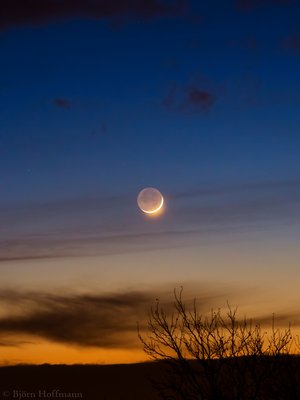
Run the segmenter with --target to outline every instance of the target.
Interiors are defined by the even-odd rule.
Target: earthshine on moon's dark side
[[[146,214],[153,215],[159,212],[162,208],[164,204],[164,199],[161,193],[158,189],[150,187],[149,187],[140,191],[138,195],[137,202],[140,209]]]

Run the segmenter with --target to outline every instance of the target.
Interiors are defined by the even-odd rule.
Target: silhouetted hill
[[[33,398],[38,399],[63,399],[68,398],[90,400],[159,400],[158,394],[151,384],[150,380],[160,381],[165,374],[165,366],[161,361],[135,364],[115,365],[30,365],[4,366],[0,368],[0,399],[4,400]],[[281,368],[282,383],[278,386],[278,377],[274,377],[274,384],[270,383],[270,389],[274,390],[271,398],[281,400],[295,400],[300,392],[300,357],[282,357]],[[274,361],[271,356],[268,360],[264,359],[262,362],[272,366]],[[226,368],[235,360],[228,360]],[[258,376],[260,373],[260,367],[258,367]],[[240,358],[237,363],[243,362]]]
[[[24,391],[23,398],[46,398],[50,399],[73,398],[81,398],[85,400],[142,400],[155,400],[158,398],[147,377],[150,376],[157,376],[159,366],[154,363],[142,363],[138,364],[112,365],[30,365],[4,366],[0,368],[0,399],[17,399],[17,393],[13,391]],[[58,389],[61,393],[51,392]],[[71,395],[62,397],[63,393]],[[82,397],[79,396],[78,393],[82,393]]]

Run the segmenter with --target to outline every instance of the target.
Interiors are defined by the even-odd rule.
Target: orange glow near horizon
[[[278,315],[278,327],[286,328],[291,320],[293,334],[300,334],[298,311],[297,305],[299,301],[298,280],[298,243],[281,246],[271,238],[260,242],[238,242],[183,248],[165,249],[151,252],[135,252],[103,257],[81,257],[69,259],[61,260],[41,260],[2,264],[2,284],[4,289],[16,287],[15,291],[5,292],[1,303],[0,314],[3,319],[23,316],[25,309],[29,316],[36,310],[44,310],[38,299],[49,299],[54,313],[58,312],[69,298],[75,301],[80,311],[89,309],[86,298],[107,299],[118,299],[123,296],[126,301],[119,314],[112,313],[113,318],[127,310],[132,326],[125,341],[123,332],[121,348],[77,346],[69,338],[68,342],[54,342],[41,335],[29,336],[28,329],[2,332],[4,342],[16,343],[16,346],[1,345],[0,364],[12,365],[21,363],[42,364],[127,364],[150,360],[143,350],[135,331],[137,319],[141,322],[147,317],[147,312],[158,297],[164,305],[173,300],[173,289],[184,286],[184,298],[187,302],[196,297],[203,305],[207,312],[212,308],[226,307],[226,299],[232,307],[238,306],[238,313],[240,317],[268,319],[266,324],[271,323],[274,312],[276,325]],[[132,294],[141,293],[144,300],[144,306],[134,307],[139,303]],[[118,344],[118,331],[116,326],[115,343]],[[99,309],[97,302],[97,307],[91,309],[91,314]],[[95,318],[101,319],[101,314],[96,313]],[[124,348],[130,342],[134,347]],[[130,307],[125,306],[131,297]],[[88,335],[90,327],[83,331]]]
[[[1,347],[1,361],[0,365],[31,364],[117,364],[123,364],[136,363],[145,361],[149,361],[142,349],[134,349],[130,350],[126,349],[111,349],[72,347],[64,345],[45,341],[43,342],[28,344],[17,347]]]
[[[27,364],[34,364],[38,365],[45,364],[64,364],[68,365],[81,364],[96,364],[100,365],[123,364],[130,364],[151,361],[148,356],[144,353],[142,349],[134,349],[130,350],[126,349],[112,349],[86,348],[81,348],[71,347],[60,344],[45,342],[41,342],[37,344],[30,344],[19,347],[1,347],[1,359],[0,366],[8,365]],[[291,353],[299,354],[297,349],[292,348]],[[299,331],[294,333],[300,334]]]

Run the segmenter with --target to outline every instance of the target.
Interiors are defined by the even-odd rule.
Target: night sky
[[[300,323],[295,307],[299,304],[300,164],[300,78],[300,2],[296,0],[168,1],[148,0],[0,0],[0,216],[0,262],[1,280],[0,339],[2,362],[130,362],[146,358],[136,337],[136,320],[143,320],[156,297],[171,299],[173,288],[183,285],[186,297],[197,295],[208,306],[224,307],[227,299],[252,316],[263,316],[276,312],[296,325]],[[141,213],[135,202],[139,191],[148,186],[156,187],[164,194],[166,207],[158,218],[149,218]]]

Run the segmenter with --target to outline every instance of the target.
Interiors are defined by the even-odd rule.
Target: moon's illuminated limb
[[[163,206],[164,202],[164,198],[162,196],[161,200],[161,204],[155,209],[150,211],[148,210],[146,210],[141,207],[140,207],[143,212],[149,214],[153,214],[159,211]]]
[[[164,199],[161,193],[158,189],[151,187],[147,187],[140,191],[137,198],[137,202],[140,209],[140,210],[146,214],[151,215],[158,214],[160,210],[162,210],[164,203]]]

